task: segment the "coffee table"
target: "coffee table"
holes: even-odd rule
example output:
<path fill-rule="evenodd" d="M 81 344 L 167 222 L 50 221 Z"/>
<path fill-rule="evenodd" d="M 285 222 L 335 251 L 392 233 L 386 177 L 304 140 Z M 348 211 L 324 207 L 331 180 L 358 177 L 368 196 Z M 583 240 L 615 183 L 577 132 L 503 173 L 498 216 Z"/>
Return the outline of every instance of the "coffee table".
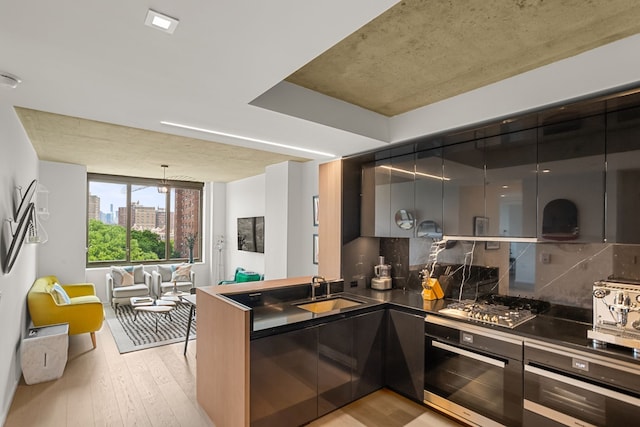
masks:
<path fill-rule="evenodd" d="M 160 300 L 165 301 L 171 301 L 175 303 L 179 303 L 183 302 L 182 298 L 186 296 L 190 295 L 190 293 L 181 291 L 176 292 L 170 291 L 161 295 Z"/>
<path fill-rule="evenodd" d="M 136 321 L 138 312 L 145 312 L 152 313 L 155 317 L 155 331 L 157 334 L 158 318 L 162 313 L 171 320 L 170 312 L 175 308 L 175 301 L 156 300 L 150 301 L 146 299 L 141 300 L 135 297 L 131 299 L 131 304 L 135 310 L 134 319 L 132 320 Z"/>

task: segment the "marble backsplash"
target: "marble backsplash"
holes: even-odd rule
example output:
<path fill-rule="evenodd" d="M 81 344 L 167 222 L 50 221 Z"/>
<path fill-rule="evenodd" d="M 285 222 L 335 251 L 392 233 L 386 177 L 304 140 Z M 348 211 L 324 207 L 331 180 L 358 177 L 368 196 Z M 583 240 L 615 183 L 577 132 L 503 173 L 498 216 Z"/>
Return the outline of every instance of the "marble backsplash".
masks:
<path fill-rule="evenodd" d="M 491 282 L 490 289 L 504 295 L 517 295 L 545 300 L 553 303 L 590 309 L 592 304 L 592 288 L 594 281 L 606 279 L 640 283 L 640 245 L 596 243 L 555 243 L 481 242 L 459 241 L 437 252 L 435 275 L 440 276 L 447 269 L 457 272 L 442 282 L 459 292 L 459 286 L 465 279 L 463 291 L 466 298 L 467 292 L 475 293 L 476 285 L 486 286 Z M 357 286 L 369 286 L 378 255 L 385 255 L 386 263 L 391 265 L 394 288 L 421 290 L 420 271 L 431 265 L 429 261 L 433 242 L 430 238 L 360 238 L 344 250 L 343 269 L 346 284 L 351 276 L 356 276 L 354 265 L 360 263 L 359 270 L 360 279 Z M 465 270 L 465 276 L 460 275 Z"/>

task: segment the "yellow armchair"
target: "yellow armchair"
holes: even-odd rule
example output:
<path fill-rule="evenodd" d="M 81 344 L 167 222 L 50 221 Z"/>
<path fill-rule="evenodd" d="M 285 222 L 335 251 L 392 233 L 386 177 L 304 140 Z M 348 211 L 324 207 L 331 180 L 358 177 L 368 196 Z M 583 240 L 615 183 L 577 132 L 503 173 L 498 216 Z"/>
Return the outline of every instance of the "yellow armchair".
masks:
<path fill-rule="evenodd" d="M 96 347 L 95 331 L 101 328 L 104 317 L 103 305 L 100 300 L 95 294 L 95 287 L 92 283 L 70 284 L 60 285 L 68 297 L 68 301 L 58 292 L 54 288 L 54 284 L 59 283 L 56 276 L 46 276 L 36 279 L 27 295 L 28 307 L 34 326 L 40 326 L 63 323 L 69 323 L 69 335 L 85 333 L 90 333 L 93 347 Z"/>

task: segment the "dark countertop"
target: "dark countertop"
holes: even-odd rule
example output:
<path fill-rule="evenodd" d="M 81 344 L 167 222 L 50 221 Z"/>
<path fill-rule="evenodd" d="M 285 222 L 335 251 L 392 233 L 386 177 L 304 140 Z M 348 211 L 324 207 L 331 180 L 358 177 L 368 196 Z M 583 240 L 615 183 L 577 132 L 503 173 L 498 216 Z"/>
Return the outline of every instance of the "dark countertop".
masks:
<path fill-rule="evenodd" d="M 250 336 L 253 339 L 328 322 L 349 316 L 361 314 L 386 306 L 414 313 L 418 315 L 439 315 L 438 311 L 453 301 L 447 300 L 425 301 L 418 291 L 394 289 L 385 291 L 367 289 L 349 288 L 339 295 L 364 302 L 360 305 L 332 312 L 317 314 L 302 309 L 296 306 L 299 301 L 291 301 L 252 308 L 253 329 Z M 591 326 L 586 317 L 570 310 L 553 308 L 546 314 L 541 314 L 513 329 L 482 323 L 475 322 L 473 324 L 505 333 L 512 333 L 521 337 L 562 346 L 567 348 L 611 358 L 622 360 L 640 365 L 640 358 L 633 356 L 633 352 L 626 348 L 610 345 L 605 348 L 595 348 L 587 337 L 587 331 Z M 580 320 L 573 320 L 560 316 L 569 316 Z M 458 320 L 462 325 L 466 322 Z"/>

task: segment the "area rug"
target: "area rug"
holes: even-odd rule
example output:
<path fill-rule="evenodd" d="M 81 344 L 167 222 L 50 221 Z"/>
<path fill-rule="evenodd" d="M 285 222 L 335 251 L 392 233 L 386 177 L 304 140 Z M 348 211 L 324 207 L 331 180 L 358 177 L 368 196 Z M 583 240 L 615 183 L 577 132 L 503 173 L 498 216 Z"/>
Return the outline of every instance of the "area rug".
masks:
<path fill-rule="evenodd" d="M 119 305 L 116 311 L 111 306 L 105 305 L 105 318 L 113 336 L 120 353 L 125 353 L 168 344 L 185 341 L 187 327 L 190 311 L 190 304 L 180 303 L 170 313 L 170 319 L 162 314 L 158 317 L 157 329 L 156 333 L 156 313 L 139 312 L 134 321 L 135 311 L 130 305 Z M 192 322 L 189 336 L 190 340 L 196 338 L 196 318 Z"/>

